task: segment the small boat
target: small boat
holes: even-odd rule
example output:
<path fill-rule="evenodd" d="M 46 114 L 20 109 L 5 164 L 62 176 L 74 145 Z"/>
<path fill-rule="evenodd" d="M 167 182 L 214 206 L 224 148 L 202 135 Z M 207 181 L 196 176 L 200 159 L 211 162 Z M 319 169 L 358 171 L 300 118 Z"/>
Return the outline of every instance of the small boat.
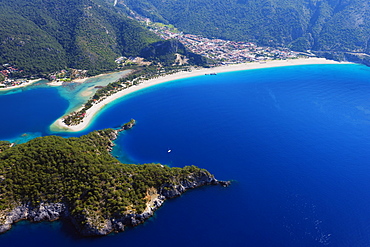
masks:
<path fill-rule="evenodd" d="M 168 152 L 169 153 L 173 150 L 169 149 Z"/>

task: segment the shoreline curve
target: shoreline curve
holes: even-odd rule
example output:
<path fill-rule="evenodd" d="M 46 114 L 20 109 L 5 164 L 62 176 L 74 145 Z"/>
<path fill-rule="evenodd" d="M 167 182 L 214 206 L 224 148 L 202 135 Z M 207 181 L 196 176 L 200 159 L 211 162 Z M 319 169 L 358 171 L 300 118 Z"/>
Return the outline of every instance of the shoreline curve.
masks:
<path fill-rule="evenodd" d="M 56 120 L 49 128 L 54 132 L 79 132 L 86 129 L 100 110 L 110 103 L 116 100 L 134 92 L 156 85 L 163 83 L 177 80 L 192 77 L 194 77 L 211 73 L 218 73 L 239 71 L 256 69 L 302 65 L 329 64 L 354 64 L 350 62 L 339 62 L 332 60 L 328 60 L 324 58 L 298 58 L 300 59 L 278 60 L 272 60 L 264 62 L 256 62 L 221 66 L 212 68 L 206 68 L 194 69 L 188 73 L 184 71 L 148 80 L 139 84 L 122 90 L 109 96 L 100 102 L 94 105 L 86 111 L 86 114 L 82 121 L 78 125 L 68 126 L 62 121 L 63 117 Z"/>

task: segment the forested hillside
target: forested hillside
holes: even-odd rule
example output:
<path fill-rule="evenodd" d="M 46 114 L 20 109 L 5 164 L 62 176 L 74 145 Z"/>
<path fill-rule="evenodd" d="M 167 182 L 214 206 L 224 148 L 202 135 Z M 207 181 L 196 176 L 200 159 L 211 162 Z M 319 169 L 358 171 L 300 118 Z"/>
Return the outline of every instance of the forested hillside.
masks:
<path fill-rule="evenodd" d="M 230 183 L 217 181 L 208 171 L 194 166 L 189 166 L 182 168 L 172 168 L 158 164 L 131 165 L 121 163 L 110 155 L 109 151 L 119 131 L 132 127 L 132 120 L 120 130 L 107 129 L 93 132 L 87 135 L 77 138 L 65 138 L 54 136 L 36 138 L 26 143 L 13 146 L 9 142 L 0 141 L 0 233 L 10 229 L 12 223 L 25 219 L 34 221 L 53 220 L 63 217 L 69 217 L 79 230 L 86 235 L 104 235 L 114 230 L 123 231 L 125 225 L 135 226 L 151 216 L 155 210 L 167 199 L 180 195 L 188 189 L 210 184 L 226 186 Z"/>
<path fill-rule="evenodd" d="M 0 182 L 1 186 L 0 193 L 0 210 L 10 207 L 16 202 L 28 203 L 34 206 L 44 202 L 52 203 L 59 202 L 65 202 L 73 207 L 72 213 L 88 208 L 94 211 L 95 207 L 107 211 L 114 210 L 109 214 L 125 211 L 127 207 L 134 211 L 142 212 L 146 206 L 146 192 L 151 186 L 158 189 L 167 182 L 174 181 L 174 177 L 190 172 L 199 172 L 203 170 L 193 167 L 187 167 L 183 169 L 166 167 L 158 164 L 134 165 L 122 164 L 116 159 L 111 156 L 107 149 L 111 145 L 110 136 L 114 135 L 114 130 L 109 129 L 93 132 L 79 138 L 71 138 L 67 139 L 55 136 L 48 136 L 34 139 L 27 143 L 11 147 L 0 153 Z"/>
<path fill-rule="evenodd" d="M 54 71 L 70 67 L 78 69 L 88 69 L 91 75 L 102 71 L 111 69 L 116 66 L 114 60 L 120 56 L 135 56 L 140 54 L 141 49 L 151 43 L 159 41 L 158 37 L 144 29 L 135 21 L 128 18 L 113 8 L 113 2 L 109 4 L 100 0 L 10 0 L 6 1 L 0 0 L 0 22 L 0 65 L 7 63 L 14 65 L 18 68 L 24 70 L 24 74 L 34 74 Z"/>
<path fill-rule="evenodd" d="M 347 58 L 356 59 L 357 55 L 351 53 L 370 53 L 370 2 L 363 0 L 199 0 L 193 1 L 165 0 L 32 0 L 0 0 L 0 70 L 2 64 L 9 64 L 27 75 L 43 74 L 66 68 L 87 69 L 90 75 L 116 68 L 114 60 L 118 57 L 144 55 L 151 58 L 155 55 L 175 60 L 172 54 L 157 54 L 158 50 L 148 55 L 144 51 L 153 51 L 153 43 L 161 41 L 158 37 L 144 28 L 136 21 L 125 16 L 133 11 L 153 20 L 165 23 L 171 23 L 185 32 L 224 39 L 256 42 L 260 45 L 273 46 L 285 46 L 297 51 L 313 50 L 320 54 L 339 58 L 345 53 Z M 162 46 L 170 44 L 165 42 Z"/>
<path fill-rule="evenodd" d="M 176 63 L 174 54 L 181 54 L 185 56 L 188 63 L 200 65 L 205 66 L 209 63 L 213 62 L 200 55 L 192 53 L 182 44 L 178 40 L 172 39 L 173 40 L 160 41 L 149 45 L 141 51 L 140 57 L 141 56 L 147 59 L 155 62 L 159 62 L 166 66 L 170 66 L 175 63 Z"/>
<path fill-rule="evenodd" d="M 120 0 L 131 9 L 142 15 L 150 18 L 155 21 L 173 24 L 181 30 L 190 33 L 233 40 L 254 41 L 261 45 L 274 46 L 284 45 L 299 51 L 313 50 L 318 51 L 355 52 L 370 52 L 370 2 L 366 0 L 198 0 L 194 1 L 166 0 Z"/>

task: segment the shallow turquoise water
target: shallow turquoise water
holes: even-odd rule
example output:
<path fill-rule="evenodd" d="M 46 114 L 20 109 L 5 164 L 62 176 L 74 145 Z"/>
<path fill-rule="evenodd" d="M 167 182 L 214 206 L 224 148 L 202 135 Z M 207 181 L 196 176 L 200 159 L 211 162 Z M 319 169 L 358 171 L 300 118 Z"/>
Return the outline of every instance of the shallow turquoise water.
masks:
<path fill-rule="evenodd" d="M 77 109 L 91 97 L 99 89 L 95 86 L 105 86 L 112 82 L 116 81 L 122 77 L 130 72 L 130 70 L 123 71 L 102 75 L 95 77 L 89 78 L 83 83 L 68 83 L 61 87 L 57 87 L 59 92 L 62 97 L 68 100 L 69 106 L 66 112 L 70 112 Z"/>
<path fill-rule="evenodd" d="M 102 112 L 87 131 L 109 127 L 116 127 L 132 118 L 137 119 L 137 125 L 119 138 L 114 153 L 122 160 L 134 162 L 159 162 L 173 166 L 196 165 L 210 170 L 217 178 L 235 180 L 230 188 L 207 187 L 188 192 L 181 197 L 169 201 L 145 224 L 129 231 L 102 238 L 87 239 L 78 237 L 68 223 L 18 224 L 9 232 L 0 236 L 0 244 L 24 245 L 89 246 L 111 246 L 124 245 L 147 246 L 360 246 L 370 246 L 370 79 L 370 68 L 358 65 L 310 65 L 235 72 L 185 79 L 150 88 L 134 94 L 109 107 Z M 35 89 L 30 91 L 0 97 L 0 103 L 7 105 L 7 125 L 1 126 L 0 138 L 4 139 L 27 132 L 37 132 L 41 135 L 49 134 L 47 125 L 67 109 L 68 103 L 60 97 L 54 89 Z M 43 103 L 37 103 L 38 93 L 42 94 L 55 110 L 44 109 L 38 115 L 37 128 L 23 118 L 23 114 L 12 114 L 24 98 L 33 103 L 25 106 L 23 112 L 42 107 Z"/>

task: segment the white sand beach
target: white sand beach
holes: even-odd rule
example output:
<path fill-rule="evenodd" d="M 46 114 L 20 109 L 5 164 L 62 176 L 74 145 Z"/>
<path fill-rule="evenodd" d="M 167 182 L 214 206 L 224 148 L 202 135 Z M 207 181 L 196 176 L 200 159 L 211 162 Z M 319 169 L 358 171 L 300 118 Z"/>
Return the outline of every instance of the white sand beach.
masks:
<path fill-rule="evenodd" d="M 300 65 L 321 64 L 350 64 L 347 62 L 339 62 L 322 58 L 298 58 L 300 59 L 280 60 L 274 60 L 263 62 L 256 62 L 223 66 L 212 68 L 206 68 L 194 69 L 189 72 L 180 72 L 173 74 L 146 81 L 135 86 L 132 86 L 116 93 L 108 97 L 102 101 L 94 105 L 86 111 L 86 114 L 83 120 L 80 124 L 73 126 L 68 126 L 62 122 L 62 118 L 58 119 L 53 125 L 53 129 L 57 128 L 61 131 L 77 132 L 81 131 L 87 127 L 98 112 L 106 105 L 122 97 L 139 90 L 159 84 L 180 79 L 203 75 L 211 73 L 218 73 L 236 71 L 265 68 L 276 67 Z"/>
<path fill-rule="evenodd" d="M 46 83 L 50 86 L 62 86 L 65 81 L 59 80 L 56 80 L 52 81 L 48 83 Z M 70 83 L 83 83 L 88 79 L 90 78 L 83 78 L 81 79 L 75 79 L 71 81 L 67 82 Z"/>
<path fill-rule="evenodd" d="M 64 81 L 50 81 L 52 82 L 48 82 L 47 85 L 52 86 L 62 86 L 63 82 Z"/>
<path fill-rule="evenodd" d="M 108 72 L 110 73 L 106 73 L 93 76 L 89 77 L 74 79 L 70 81 L 66 82 L 62 80 L 55 80 L 48 83 L 46 83 L 50 86 L 61 86 L 65 83 L 84 83 L 88 80 L 95 78 L 97 78 L 105 76 L 112 74 L 116 74 L 118 72 Z M 126 70 L 120 71 L 126 74 L 128 74 L 132 72 L 132 69 L 128 69 Z"/>
<path fill-rule="evenodd" d="M 28 87 L 26 86 L 32 85 L 32 84 L 42 80 L 44 79 L 35 79 L 33 80 L 29 80 L 26 82 L 19 85 L 3 88 L 0 88 L 0 91 L 4 91 L 11 90 L 17 88 Z"/>

